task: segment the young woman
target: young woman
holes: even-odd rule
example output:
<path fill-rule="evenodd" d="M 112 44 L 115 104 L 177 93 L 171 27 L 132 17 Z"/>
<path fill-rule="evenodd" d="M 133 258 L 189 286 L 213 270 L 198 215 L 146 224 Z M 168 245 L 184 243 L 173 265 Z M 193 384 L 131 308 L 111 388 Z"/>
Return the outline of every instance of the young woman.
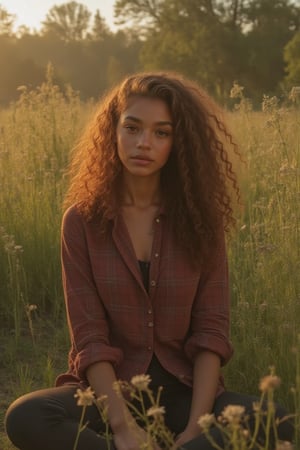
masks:
<path fill-rule="evenodd" d="M 213 412 L 217 417 L 227 404 L 243 405 L 247 414 L 251 415 L 254 398 L 226 391 L 219 369 L 232 357 L 232 348 L 229 338 L 229 304 L 227 264 L 224 235 L 234 222 L 230 191 L 238 193 L 237 183 L 227 151 L 235 145 L 213 102 L 198 86 L 178 75 L 166 73 L 147 73 L 130 76 L 102 100 L 94 119 L 77 146 L 72 166 L 73 177 L 66 199 L 67 209 L 64 215 L 62 229 L 62 258 L 64 290 L 71 340 L 68 372 L 58 377 L 56 387 L 25 395 L 12 404 L 6 415 L 7 432 L 13 443 L 22 450 L 71 450 L 74 444 L 81 412 L 74 397 L 77 389 L 91 386 L 96 396 L 106 395 L 109 419 L 115 450 L 139 450 L 146 439 L 146 433 L 131 415 L 122 397 L 118 396 L 112 386 L 116 380 L 128 380 L 138 374 L 150 374 L 153 392 L 163 385 L 161 403 L 165 408 L 165 423 L 176 436 L 176 448 L 207 450 L 213 448 L 197 423 L 199 416 Z M 87 427 L 80 433 L 78 450 L 99 450 L 107 448 L 105 440 L 98 436 L 103 427 L 97 408 L 91 405 L 86 412 Z M 279 437 L 286 441 L 292 438 L 291 423 L 284 422 L 278 428 Z M 223 440 L 217 429 L 212 429 L 212 436 L 221 447 Z M 286 413 L 278 408 L 277 415 L 281 418 Z"/>

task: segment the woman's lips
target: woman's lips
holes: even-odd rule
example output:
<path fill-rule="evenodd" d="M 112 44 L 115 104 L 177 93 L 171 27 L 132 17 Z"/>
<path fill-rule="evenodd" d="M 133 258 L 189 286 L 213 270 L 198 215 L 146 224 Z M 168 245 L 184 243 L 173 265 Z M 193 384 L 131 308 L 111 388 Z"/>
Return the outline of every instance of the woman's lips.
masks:
<path fill-rule="evenodd" d="M 153 160 L 147 157 L 139 155 L 135 156 L 130 158 L 137 164 L 140 165 L 146 165 L 150 164 Z"/>

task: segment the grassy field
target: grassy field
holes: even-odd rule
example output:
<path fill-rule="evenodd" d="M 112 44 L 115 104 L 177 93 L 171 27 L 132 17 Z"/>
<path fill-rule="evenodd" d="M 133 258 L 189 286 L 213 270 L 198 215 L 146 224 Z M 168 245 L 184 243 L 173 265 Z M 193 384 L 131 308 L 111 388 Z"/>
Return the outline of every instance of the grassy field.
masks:
<path fill-rule="evenodd" d="M 38 90 L 31 92 L 24 89 L 20 92 L 20 100 L 6 111 L 0 111 L 0 175 L 1 185 L 0 208 L 0 317 L 2 326 L 0 334 L 0 382 L 2 386 L 0 396 L 0 450 L 11 449 L 3 431 L 2 420 L 6 408 L 15 397 L 34 389 L 53 385 L 56 375 L 67 367 L 68 335 L 65 323 L 60 271 L 59 248 L 60 223 L 62 214 L 61 205 L 66 183 L 65 175 L 70 149 L 83 126 L 92 105 L 81 105 L 77 94 L 70 89 L 63 93 L 53 86 L 51 76 Z M 232 339 L 235 349 L 234 358 L 225 370 L 228 389 L 257 394 L 260 378 L 269 373 L 269 367 L 273 365 L 282 382 L 276 393 L 276 399 L 297 415 L 299 428 L 300 400 L 300 154 L 300 111 L 295 103 L 278 104 L 276 99 L 264 98 L 260 112 L 252 112 L 242 95 L 237 95 L 237 110 L 227 116 L 246 163 L 237 163 L 244 205 L 238 210 L 238 225 L 228 242 L 232 299 Z M 299 431 L 296 437 L 296 449 L 300 449 Z"/>

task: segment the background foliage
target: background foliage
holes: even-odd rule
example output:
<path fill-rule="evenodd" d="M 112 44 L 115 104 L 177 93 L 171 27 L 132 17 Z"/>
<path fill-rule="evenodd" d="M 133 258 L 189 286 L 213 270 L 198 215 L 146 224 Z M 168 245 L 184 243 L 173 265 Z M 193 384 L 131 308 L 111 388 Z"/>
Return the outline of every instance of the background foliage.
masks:
<path fill-rule="evenodd" d="M 84 4 L 73 1 L 50 8 L 39 32 L 33 32 L 24 26 L 14 31 L 14 16 L 0 5 L 0 103 L 7 104 L 18 97 L 17 88 L 21 85 L 37 86 L 42 82 L 47 64 L 52 62 L 57 83 L 61 86 L 67 83 L 80 92 L 81 99 L 95 98 L 126 74 L 139 70 L 164 69 L 179 71 L 199 82 L 220 101 L 225 102 L 234 80 L 247 88 L 247 95 L 257 104 L 264 94 L 281 96 L 292 87 L 300 84 L 300 52 L 299 48 L 300 24 L 300 4 L 298 0 L 115 0 L 115 17 L 119 27 L 117 32 L 111 31 L 101 15 L 101 7 L 93 16 Z"/>

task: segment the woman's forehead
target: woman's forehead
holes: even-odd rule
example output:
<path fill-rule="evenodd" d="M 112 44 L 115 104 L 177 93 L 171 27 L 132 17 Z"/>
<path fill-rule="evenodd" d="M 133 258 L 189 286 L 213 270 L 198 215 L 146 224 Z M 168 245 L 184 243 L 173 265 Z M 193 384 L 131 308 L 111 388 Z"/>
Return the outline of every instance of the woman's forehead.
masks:
<path fill-rule="evenodd" d="M 139 118 L 153 118 L 159 121 L 167 121 L 171 122 L 171 114 L 167 103 L 163 100 L 157 97 L 133 96 L 130 100 L 126 105 L 121 112 L 121 117 L 131 116 Z"/>

